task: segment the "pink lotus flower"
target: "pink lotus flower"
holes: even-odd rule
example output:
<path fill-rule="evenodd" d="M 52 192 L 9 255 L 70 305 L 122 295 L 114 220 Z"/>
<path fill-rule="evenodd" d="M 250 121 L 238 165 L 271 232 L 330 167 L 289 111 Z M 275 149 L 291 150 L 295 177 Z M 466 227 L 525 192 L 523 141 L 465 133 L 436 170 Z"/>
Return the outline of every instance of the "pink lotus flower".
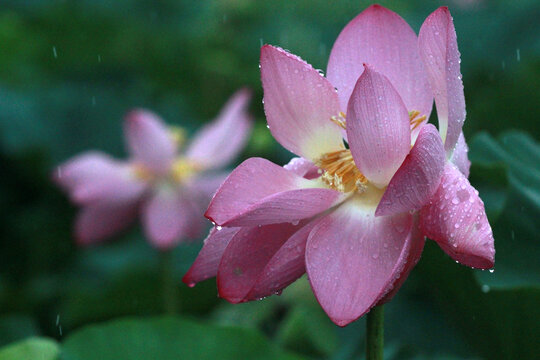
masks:
<path fill-rule="evenodd" d="M 168 249 L 185 239 L 199 236 L 204 226 L 203 212 L 213 193 L 227 176 L 228 172 L 216 171 L 227 165 L 243 147 L 250 131 L 251 123 L 247 110 L 250 92 L 242 89 L 232 97 L 215 121 L 207 125 L 198 132 L 184 152 L 178 153 L 184 137 L 179 129 L 168 128 L 158 116 L 146 110 L 135 110 L 126 115 L 124 128 L 130 160 L 120 161 L 98 151 L 90 151 L 77 156 L 58 167 L 54 175 L 55 182 L 67 192 L 74 203 L 82 207 L 75 224 L 75 235 L 78 242 L 83 245 L 100 241 L 127 227 L 140 215 L 144 230 L 152 245 L 160 249 Z"/>
<path fill-rule="evenodd" d="M 331 52 L 327 79 L 301 59 L 281 49 L 267 45 L 261 49 L 261 68 L 265 110 L 270 130 L 277 141 L 298 156 L 283 168 L 261 158 L 248 159 L 235 169 L 214 195 L 205 215 L 219 226 L 211 231 L 198 258 L 183 279 L 189 286 L 216 275 L 220 296 L 234 303 L 261 298 L 280 291 L 306 272 L 317 299 L 334 323 L 343 326 L 362 316 L 377 304 L 388 301 L 396 292 L 419 259 L 427 236 L 436 241 L 450 256 L 468 266 L 490 269 L 494 262 L 493 238 L 482 201 L 463 173 L 468 173 L 467 148 L 461 132 L 465 111 L 455 30 L 448 9 L 440 8 L 426 19 L 419 38 L 401 17 L 377 4 L 368 8 L 349 23 L 340 34 Z M 439 130 L 427 123 L 433 103 L 433 93 L 438 110 Z M 350 148 L 344 146 L 344 136 Z"/>

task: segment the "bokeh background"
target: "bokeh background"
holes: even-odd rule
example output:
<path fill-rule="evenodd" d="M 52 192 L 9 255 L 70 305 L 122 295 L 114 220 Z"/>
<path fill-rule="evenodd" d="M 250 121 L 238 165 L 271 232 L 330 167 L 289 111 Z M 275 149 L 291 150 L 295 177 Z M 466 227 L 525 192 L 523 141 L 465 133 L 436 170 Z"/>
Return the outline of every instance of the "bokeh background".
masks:
<path fill-rule="evenodd" d="M 304 277 L 279 295 L 261 301 L 233 306 L 218 298 L 214 279 L 190 288 L 179 282 L 200 249 L 201 243 L 180 246 L 174 251 L 179 316 L 164 317 L 158 254 L 145 241 L 138 227 L 102 245 L 82 249 L 75 246 L 71 231 L 75 210 L 49 179 L 56 164 L 84 150 L 99 149 L 123 158 L 122 117 L 132 107 L 147 107 L 157 112 L 170 123 L 185 127 L 190 133 L 215 116 L 224 102 L 237 89 L 246 85 L 255 91 L 251 111 L 256 120 L 253 135 L 242 157 L 261 156 L 283 165 L 292 157 L 272 139 L 264 121 L 258 63 L 260 45 L 268 43 L 286 48 L 323 70 L 333 43 L 343 26 L 370 3 L 366 1 L 267 1 L 245 0 L 212 1 L 142 0 L 2 0 L 0 6 L 0 347 L 0 359 L 275 359 L 361 359 L 364 353 L 364 319 L 342 329 L 333 325 L 318 306 Z M 470 180 L 483 197 L 494 232 L 497 253 L 495 272 L 472 270 L 455 263 L 430 241 L 421 260 L 395 299 L 386 306 L 386 359 L 538 359 L 540 339 L 540 125 L 540 6 L 536 0 L 505 1 L 497 0 L 380 1 L 406 19 L 417 32 L 424 18 L 439 6 L 448 5 L 454 17 L 458 37 L 468 114 L 464 129 L 473 163 Z"/>

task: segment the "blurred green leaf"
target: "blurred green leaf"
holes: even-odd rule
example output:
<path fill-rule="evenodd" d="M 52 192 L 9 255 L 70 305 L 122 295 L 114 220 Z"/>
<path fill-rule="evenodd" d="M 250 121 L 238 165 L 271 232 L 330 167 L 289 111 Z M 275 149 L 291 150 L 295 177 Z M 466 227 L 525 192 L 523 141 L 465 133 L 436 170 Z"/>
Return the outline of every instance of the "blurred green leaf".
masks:
<path fill-rule="evenodd" d="M 506 197 L 504 192 L 494 184 L 503 182 L 504 175 L 500 174 L 498 169 L 491 172 L 471 171 L 471 180 L 481 176 L 478 182 L 481 198 L 485 198 L 482 189 L 489 188 L 485 200 L 488 214 L 499 211 L 500 215 L 494 220 L 490 218 L 494 233 L 496 252 L 495 273 L 477 271 L 476 275 L 481 283 L 486 286 L 503 288 L 527 286 L 540 286 L 540 243 L 537 238 L 540 231 L 540 224 L 537 220 L 540 216 L 540 146 L 526 134 L 512 131 L 501 135 L 497 141 L 486 133 L 482 133 L 473 138 L 470 145 L 470 158 L 473 163 L 485 168 L 500 169 L 506 169 L 509 182 L 508 198 L 503 209 L 499 210 L 497 196 Z"/>
<path fill-rule="evenodd" d="M 56 360 L 60 353 L 59 345 L 53 340 L 46 338 L 42 338 L 34 337 L 12 344 L 6 346 L 0 349 L 0 360 Z"/>
<path fill-rule="evenodd" d="M 444 312 L 448 321 L 459 329 L 465 341 L 475 349 L 470 355 L 480 355 L 488 359 L 536 359 L 540 357 L 540 352 L 537 345 L 540 341 L 540 306 L 540 288 L 522 288 L 503 290 L 492 290 L 479 285 L 473 274 L 482 271 L 474 270 L 456 264 L 437 247 L 434 242 L 428 241 L 417 270 L 423 278 L 425 284 L 430 290 L 426 295 L 438 304 L 440 310 Z"/>
<path fill-rule="evenodd" d="M 338 349 L 338 341 L 335 326 L 319 306 L 296 306 L 291 309 L 277 335 L 277 340 L 284 346 L 295 351 L 309 354 L 315 356 L 328 356 Z"/>
<path fill-rule="evenodd" d="M 296 356 L 285 352 L 270 343 L 261 335 L 257 331 L 231 327 L 221 327 L 197 323 L 179 318 L 163 317 L 142 319 L 135 318 L 118 320 L 103 324 L 89 326 L 70 335 L 63 344 L 63 357 L 67 360 L 118 360 L 157 359 L 164 360 L 171 359 L 196 360 L 209 359 L 301 359 Z"/>
<path fill-rule="evenodd" d="M 32 336 L 39 335 L 39 330 L 37 322 L 31 316 L 16 314 L 8 315 L 0 317 L 0 345 L 2 346 L 8 343 Z"/>

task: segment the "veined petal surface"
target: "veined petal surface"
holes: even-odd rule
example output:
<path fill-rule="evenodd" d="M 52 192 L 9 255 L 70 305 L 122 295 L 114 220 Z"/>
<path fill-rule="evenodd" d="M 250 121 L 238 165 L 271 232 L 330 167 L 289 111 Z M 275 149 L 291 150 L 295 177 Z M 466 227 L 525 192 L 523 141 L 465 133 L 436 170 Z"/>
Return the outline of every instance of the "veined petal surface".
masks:
<path fill-rule="evenodd" d="M 375 217 L 373 208 L 366 209 L 354 198 L 338 207 L 335 211 L 319 220 L 318 224 L 310 233 L 306 249 L 306 267 L 309 279 L 317 299 L 332 321 L 340 326 L 344 326 L 365 314 L 390 291 L 395 281 L 403 271 L 409 253 L 411 237 L 412 215 L 407 213 L 384 217 Z"/>
<path fill-rule="evenodd" d="M 348 106 L 347 127 L 347 133 L 350 149 L 356 165 L 369 181 L 381 188 L 387 185 L 409 152 L 411 143 L 410 122 L 408 112 L 399 95 L 390 82 L 385 76 L 372 69 L 369 65 L 365 65 L 365 70 L 359 78 L 352 94 Z"/>
<path fill-rule="evenodd" d="M 416 34 L 406 22 L 397 14 L 379 5 L 372 5 L 357 16 L 343 29 L 333 46 L 329 59 L 327 73 L 328 78 L 333 85 L 337 87 L 340 101 L 342 108 L 346 110 L 348 102 L 357 80 L 364 70 L 362 63 L 372 64 L 376 70 L 385 75 L 396 89 L 403 100 L 408 111 L 417 110 L 428 119 L 432 109 L 433 97 L 422 62 L 419 57 Z"/>
<path fill-rule="evenodd" d="M 300 156 L 313 161 L 318 160 L 323 154 L 344 148 L 340 127 L 331 121 L 333 116 L 338 116 L 340 109 L 337 93 L 328 80 L 300 58 L 281 49 L 266 44 L 261 50 L 261 57 L 260 61 L 262 82 L 264 93 L 264 108 L 270 130 L 275 139 L 288 150 Z"/>
<path fill-rule="evenodd" d="M 460 171 L 467 179 L 469 175 L 471 163 L 468 157 L 468 153 L 469 149 L 464 136 L 463 132 L 461 132 L 455 147 L 452 153 L 450 160 Z"/>
<path fill-rule="evenodd" d="M 422 128 L 417 139 L 410 153 L 407 157 L 390 182 L 377 208 L 376 213 L 377 216 L 386 215 L 390 215 L 411 210 L 418 210 L 428 202 L 438 188 L 445 164 L 446 160 L 443 145 L 437 129 L 432 124 L 426 124 Z"/>
<path fill-rule="evenodd" d="M 484 205 L 477 192 L 465 177 L 454 165 L 447 163 L 438 189 L 429 203 L 420 210 L 420 227 L 425 235 L 438 243 L 441 248 L 455 260 L 465 265 L 477 268 L 486 269 L 493 267 L 495 252 L 492 231 L 485 212 Z"/>
<path fill-rule="evenodd" d="M 197 283 L 216 276 L 218 271 L 219 264 L 223 254 L 227 246 L 232 239 L 242 228 L 227 227 L 219 228 L 213 227 L 204 242 L 204 244 L 196 259 L 188 271 L 181 280 L 189 286 L 193 286 Z"/>
<path fill-rule="evenodd" d="M 439 125 L 439 130 L 444 143 L 446 152 L 450 156 L 459 138 L 466 115 L 463 85 L 460 69 L 460 54 L 458 50 L 456 33 L 451 15 L 447 7 L 441 7 L 427 17 L 419 32 L 419 48 L 435 98 Z"/>
<path fill-rule="evenodd" d="M 327 188 L 313 187 L 319 185 L 313 180 L 307 180 L 267 160 L 260 158 L 252 158 L 245 161 L 234 170 L 217 191 L 209 206 L 205 216 L 217 224 L 223 226 L 251 226 L 285 222 L 294 222 L 317 215 L 340 201 L 343 197 L 342 193 Z"/>
<path fill-rule="evenodd" d="M 273 256 L 293 234 L 301 228 L 302 224 L 294 225 L 286 223 L 284 224 L 276 224 L 258 227 L 259 226 L 242 228 L 233 238 L 228 245 L 223 254 L 219 267 L 217 278 L 218 289 L 220 296 L 233 303 L 241 302 L 247 300 L 246 297 Z"/>

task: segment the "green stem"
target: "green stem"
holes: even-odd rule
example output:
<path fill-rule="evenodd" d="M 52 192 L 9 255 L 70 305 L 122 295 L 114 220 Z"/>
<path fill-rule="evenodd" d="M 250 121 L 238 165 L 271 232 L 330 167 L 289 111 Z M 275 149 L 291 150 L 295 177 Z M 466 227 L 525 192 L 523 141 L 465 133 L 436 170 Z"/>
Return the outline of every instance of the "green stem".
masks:
<path fill-rule="evenodd" d="M 367 314 L 367 318 L 366 351 L 366 360 L 383 360 L 384 334 L 384 310 L 383 305 L 379 305 L 371 309 L 371 311 Z"/>
<path fill-rule="evenodd" d="M 163 304 L 163 309 L 165 314 L 169 315 L 173 315 L 177 313 L 178 301 L 179 299 L 177 286 L 174 275 L 174 258 L 172 250 L 165 250 L 160 252 L 160 260 L 162 288 Z"/>

